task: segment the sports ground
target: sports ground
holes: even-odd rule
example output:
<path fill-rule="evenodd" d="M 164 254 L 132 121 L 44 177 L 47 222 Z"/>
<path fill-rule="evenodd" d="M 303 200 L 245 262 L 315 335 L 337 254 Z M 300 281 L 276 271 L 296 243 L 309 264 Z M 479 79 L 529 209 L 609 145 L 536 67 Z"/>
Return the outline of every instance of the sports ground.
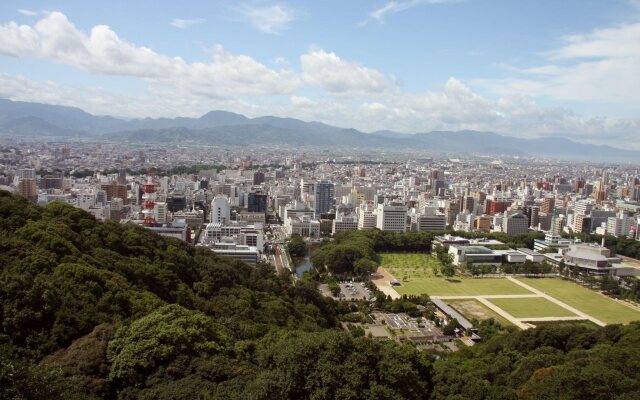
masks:
<path fill-rule="evenodd" d="M 626 323 L 640 319 L 640 310 L 569 281 L 558 278 L 516 278 L 512 277 L 496 278 L 470 278 L 459 276 L 448 278 L 439 274 L 441 263 L 429 254 L 419 253 L 385 253 L 381 255 L 381 269 L 386 277 L 396 278 L 401 284 L 390 289 L 401 295 L 427 294 L 432 297 L 437 297 L 447 302 L 468 318 L 480 320 L 492 317 L 503 323 L 507 322 L 526 330 L 538 322 L 581 320 L 590 321 L 598 325 L 617 323 Z"/>

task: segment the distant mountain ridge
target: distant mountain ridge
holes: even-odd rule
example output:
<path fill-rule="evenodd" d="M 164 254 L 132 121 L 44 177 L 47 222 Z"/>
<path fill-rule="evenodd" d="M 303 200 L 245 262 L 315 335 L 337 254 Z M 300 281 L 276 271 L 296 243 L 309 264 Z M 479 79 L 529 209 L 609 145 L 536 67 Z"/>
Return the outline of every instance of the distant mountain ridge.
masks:
<path fill-rule="evenodd" d="M 77 108 L 15 101 L 0 99 L 0 135 L 77 136 L 92 136 L 97 139 L 167 143 L 177 143 L 187 141 L 204 144 L 234 145 L 261 144 L 284 144 L 295 146 L 347 147 L 398 150 L 406 149 L 419 150 L 431 153 L 524 156 L 538 156 L 574 159 L 630 161 L 637 162 L 640 158 L 640 151 L 620 149 L 604 145 L 583 144 L 564 138 L 550 138 L 523 139 L 490 132 L 465 131 L 439 131 L 412 134 L 402 133 L 387 130 L 370 133 L 364 133 L 354 129 L 339 128 L 319 122 L 307 122 L 296 119 L 268 116 L 249 118 L 243 115 L 225 111 L 211 111 L 198 118 L 150 118 L 126 120 L 109 116 L 95 116 Z"/>

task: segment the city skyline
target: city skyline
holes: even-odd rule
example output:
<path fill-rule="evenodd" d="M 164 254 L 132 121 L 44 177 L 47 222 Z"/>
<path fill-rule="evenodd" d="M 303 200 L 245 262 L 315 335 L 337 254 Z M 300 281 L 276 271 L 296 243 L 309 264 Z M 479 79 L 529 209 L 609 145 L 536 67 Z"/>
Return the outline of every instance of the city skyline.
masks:
<path fill-rule="evenodd" d="M 128 4 L 98 4 L 88 12 L 76 2 L 57 3 L 55 8 L 45 2 L 7 2 L 0 6 L 0 97 L 79 107 L 95 114 L 134 117 L 199 116 L 215 108 L 251 116 L 272 115 L 318 121 L 364 131 L 388 129 L 401 132 L 472 129 L 492 131 L 518 137 L 562 136 L 579 141 L 639 149 L 634 142 L 640 131 L 638 108 L 640 53 L 639 2 L 565 2 L 559 7 L 549 2 L 511 4 L 492 1 L 439 1 L 375 2 L 349 5 L 335 4 L 249 2 L 234 6 L 198 3 L 154 8 L 147 3 Z M 141 15 L 147 15 L 143 25 L 138 22 Z"/>

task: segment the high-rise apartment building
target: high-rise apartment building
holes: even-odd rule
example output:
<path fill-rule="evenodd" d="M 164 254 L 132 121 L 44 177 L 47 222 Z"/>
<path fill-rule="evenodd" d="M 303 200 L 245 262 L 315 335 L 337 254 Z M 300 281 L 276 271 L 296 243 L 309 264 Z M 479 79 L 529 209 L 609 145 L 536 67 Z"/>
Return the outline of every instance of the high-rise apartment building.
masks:
<path fill-rule="evenodd" d="M 21 195 L 33 202 L 37 201 L 38 197 L 35 179 L 28 179 L 20 178 L 18 186 L 18 190 Z"/>
<path fill-rule="evenodd" d="M 126 185 L 122 185 L 117 183 L 117 181 L 114 181 L 108 184 L 102 184 L 100 188 L 106 192 L 107 200 L 109 201 L 113 198 L 119 198 L 123 199 L 124 203 L 128 205 L 128 190 Z"/>
<path fill-rule="evenodd" d="M 555 198 L 551 197 L 546 197 L 544 200 L 540 212 L 548 214 L 552 214 L 555 208 Z"/>

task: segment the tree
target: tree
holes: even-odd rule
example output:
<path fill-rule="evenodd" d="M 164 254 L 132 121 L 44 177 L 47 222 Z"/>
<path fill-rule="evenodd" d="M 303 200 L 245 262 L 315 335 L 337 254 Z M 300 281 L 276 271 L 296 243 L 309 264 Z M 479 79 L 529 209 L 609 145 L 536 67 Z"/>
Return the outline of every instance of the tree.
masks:
<path fill-rule="evenodd" d="M 109 379 L 124 384 L 132 384 L 141 380 L 149 372 L 180 355 L 210 354 L 221 351 L 227 342 L 229 334 L 212 319 L 199 312 L 188 310 L 178 305 L 173 304 L 162 307 L 148 315 L 120 328 L 117 332 L 113 340 L 109 343 L 107 356 L 111 364 Z"/>
<path fill-rule="evenodd" d="M 442 275 L 443 275 L 446 277 L 451 277 L 455 275 L 455 267 L 451 264 L 444 264 L 441 268 Z"/>
<path fill-rule="evenodd" d="M 307 249 L 307 244 L 299 234 L 292 234 L 292 235 L 287 245 L 290 254 L 294 257 L 302 257 L 306 255 Z"/>
<path fill-rule="evenodd" d="M 459 325 L 458 321 L 454 318 L 453 318 L 448 321 L 448 322 L 443 328 L 443 333 L 446 335 L 454 335 L 455 331 L 455 330 Z"/>

